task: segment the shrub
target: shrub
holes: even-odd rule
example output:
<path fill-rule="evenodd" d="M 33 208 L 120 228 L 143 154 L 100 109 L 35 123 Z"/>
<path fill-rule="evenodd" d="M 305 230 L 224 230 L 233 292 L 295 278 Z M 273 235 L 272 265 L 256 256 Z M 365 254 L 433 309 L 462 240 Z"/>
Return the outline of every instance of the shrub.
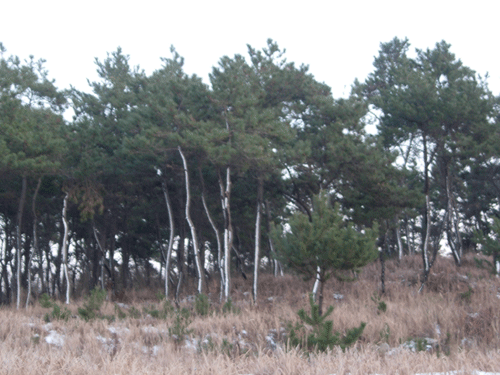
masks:
<path fill-rule="evenodd" d="M 78 315 L 87 322 L 94 319 L 97 317 L 101 307 L 106 297 L 106 291 L 98 288 L 92 290 L 90 295 L 88 296 L 84 305 L 82 308 L 78 308 Z"/>
<path fill-rule="evenodd" d="M 44 308 L 52 308 L 52 313 L 46 313 L 44 317 L 44 321 L 49 322 L 52 320 L 62 320 L 67 321 L 71 316 L 71 311 L 66 307 L 61 308 L 58 304 L 49 297 L 48 294 L 45 293 L 40 296 L 39 303 Z"/>
<path fill-rule="evenodd" d="M 315 304 L 312 293 L 309 299 L 311 311 L 310 315 L 307 315 L 304 309 L 298 310 L 298 315 L 302 322 L 312 326 L 312 331 L 306 338 L 306 331 L 304 325 L 296 322 L 295 326 L 289 325 L 289 344 L 293 347 L 300 347 L 312 351 L 324 351 L 331 349 L 335 346 L 340 346 L 343 350 L 357 341 L 363 332 L 366 325 L 363 321 L 359 327 L 348 330 L 345 335 L 341 337 L 339 332 L 333 333 L 333 321 L 325 319 L 333 312 L 333 306 L 330 306 L 324 315 L 319 315 L 319 305 Z"/>
<path fill-rule="evenodd" d="M 202 316 L 206 316 L 209 314 L 210 304 L 209 300 L 207 295 L 201 293 L 196 296 L 195 301 L 195 310 L 198 315 Z"/>

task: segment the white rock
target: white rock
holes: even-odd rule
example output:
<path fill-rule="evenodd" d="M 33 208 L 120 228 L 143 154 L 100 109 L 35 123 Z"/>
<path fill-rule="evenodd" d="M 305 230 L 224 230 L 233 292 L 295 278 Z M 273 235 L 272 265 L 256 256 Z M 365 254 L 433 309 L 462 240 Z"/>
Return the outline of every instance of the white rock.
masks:
<path fill-rule="evenodd" d="M 53 330 L 52 329 L 46 337 L 45 336 L 45 341 L 50 345 L 54 345 L 60 347 L 62 347 L 64 344 L 64 336 L 60 334 Z"/>

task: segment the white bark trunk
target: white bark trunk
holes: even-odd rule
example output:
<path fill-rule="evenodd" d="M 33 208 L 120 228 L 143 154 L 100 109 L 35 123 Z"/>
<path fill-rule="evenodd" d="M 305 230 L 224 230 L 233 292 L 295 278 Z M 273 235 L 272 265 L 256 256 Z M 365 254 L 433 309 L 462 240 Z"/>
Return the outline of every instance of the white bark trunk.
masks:
<path fill-rule="evenodd" d="M 426 229 L 424 242 L 423 247 L 424 271 L 424 272 L 428 272 L 429 270 L 429 265 L 428 250 L 430 238 L 431 221 L 430 218 L 430 197 L 428 193 L 426 196 L 426 208 L 425 212 L 426 218 Z"/>
<path fill-rule="evenodd" d="M 205 198 L 204 192 L 202 192 L 202 202 L 208 219 L 214 231 L 216 237 L 217 245 L 217 260 L 219 268 L 221 279 L 221 283 L 220 300 L 222 300 L 223 293 L 225 280 L 224 273 L 224 268 L 222 262 L 222 245 L 220 237 L 220 233 L 216 226 L 208 209 Z"/>
<path fill-rule="evenodd" d="M 63 246 L 62 250 L 63 256 L 63 270 L 66 281 L 66 304 L 70 304 L 70 282 L 68 268 L 68 240 L 69 228 L 67 220 L 67 207 L 69 194 L 66 193 L 63 203 L 63 207 L 62 218 L 64 227 Z"/>
<path fill-rule="evenodd" d="M 317 276 L 314 284 L 312 294 L 313 292 L 313 297 L 314 301 L 316 301 L 316 297 L 317 295 L 318 289 L 320 282 L 320 273 L 321 269 L 318 265 L 317 270 Z"/>
<path fill-rule="evenodd" d="M 225 279 L 224 284 L 224 300 L 228 301 L 230 297 L 230 253 L 232 246 L 233 239 L 232 230 L 231 216 L 230 211 L 230 198 L 231 188 L 230 167 L 227 167 L 226 172 L 226 185 L 225 190 L 221 176 L 219 174 L 219 181 L 221 193 L 221 202 L 222 208 L 224 215 L 224 238 L 223 236 L 224 244 L 224 258 L 223 262 L 224 266 L 224 275 Z"/>
<path fill-rule="evenodd" d="M 396 230 L 396 234 L 398 247 L 398 259 L 401 260 L 403 255 L 403 247 L 401 237 L 400 229 L 400 225 L 398 222 L 398 224 L 395 230 Z"/>
<path fill-rule="evenodd" d="M 255 245 L 254 268 L 253 292 L 253 298 L 254 304 L 257 304 L 258 288 L 258 273 L 260 261 L 260 245 L 261 235 L 260 231 L 261 221 L 261 205 L 259 201 L 257 205 L 257 210 L 255 228 Z"/>
<path fill-rule="evenodd" d="M 186 159 L 182 150 L 180 146 L 178 146 L 178 150 L 182 159 L 184 168 L 185 179 L 186 193 L 186 218 L 188 222 L 190 228 L 193 244 L 193 248 L 194 254 L 198 277 L 198 283 L 197 290 L 200 295 L 203 291 L 203 269 L 200 258 L 198 241 L 197 239 L 195 227 L 190 214 L 190 204 L 191 198 L 188 167 Z"/>
<path fill-rule="evenodd" d="M 169 286 L 168 282 L 169 280 L 170 264 L 174 238 L 174 222 L 173 213 L 168 193 L 168 190 L 165 182 L 162 180 L 162 188 L 164 196 L 166 203 L 169 220 L 170 231 L 169 236 L 169 241 L 168 245 L 167 254 L 165 254 L 165 296 L 168 301 L 169 290 Z"/>

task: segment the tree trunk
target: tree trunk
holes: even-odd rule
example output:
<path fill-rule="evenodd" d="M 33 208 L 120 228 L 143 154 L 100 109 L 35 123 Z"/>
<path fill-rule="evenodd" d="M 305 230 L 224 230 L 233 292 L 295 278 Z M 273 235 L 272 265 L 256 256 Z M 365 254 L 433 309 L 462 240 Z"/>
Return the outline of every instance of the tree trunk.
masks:
<path fill-rule="evenodd" d="M 167 208 L 168 215 L 169 221 L 169 239 L 167 251 L 165 255 L 165 293 L 166 299 L 168 299 L 169 291 L 169 277 L 171 256 L 173 247 L 174 235 L 175 228 L 174 225 L 174 221 L 173 212 L 170 200 L 166 183 L 164 179 L 162 179 L 162 188 Z"/>
<path fill-rule="evenodd" d="M 101 289 L 105 291 L 104 274 L 104 264 L 106 257 L 106 253 L 103 242 L 105 242 L 104 238 L 99 238 L 97 230 L 95 226 L 95 224 L 93 224 L 93 230 L 99 251 L 99 255 L 100 277 L 99 277 L 101 285 Z"/>
<path fill-rule="evenodd" d="M 321 269 L 318 265 L 317 269 L 317 273 L 315 282 L 313 286 L 313 290 L 312 292 L 313 296 L 313 300 L 316 301 L 318 297 L 318 290 L 320 282 L 320 277 Z"/>
<path fill-rule="evenodd" d="M 190 228 L 193 246 L 193 249 L 198 279 L 197 291 L 199 294 L 203 293 L 204 269 L 203 265 L 201 263 L 200 256 L 199 252 L 200 252 L 196 230 L 194 223 L 191 218 L 190 212 L 191 198 L 188 165 L 185 157 L 180 146 L 178 146 L 178 150 L 182 159 L 184 168 L 185 179 L 186 195 L 186 217 L 188 224 Z"/>
<path fill-rule="evenodd" d="M 266 199 L 265 204 L 267 223 L 268 237 L 270 252 L 272 258 L 273 266 L 273 274 L 276 278 L 278 275 L 283 276 L 283 270 L 280 262 L 278 261 L 272 240 L 270 235 L 271 231 L 271 220 L 270 209 L 268 199 L 267 201 Z"/>
<path fill-rule="evenodd" d="M 260 262 L 261 233 L 261 218 L 262 214 L 263 192 L 263 181 L 262 177 L 258 177 L 257 198 L 257 208 L 256 212 L 255 233 L 255 244 L 254 269 L 253 292 L 253 300 L 254 304 L 257 304 L 258 290 L 258 274 Z"/>
<path fill-rule="evenodd" d="M 26 309 L 28 308 L 31 295 L 32 280 L 31 279 L 31 266 L 33 254 L 38 253 L 38 243 L 37 228 L 38 222 L 36 210 L 36 199 L 40 188 L 42 177 L 39 177 L 35 191 L 33 197 L 32 203 L 33 223 L 33 250 L 30 255 L 30 258 L 28 264 L 28 289 L 26 303 Z M 43 278 L 42 281 L 43 284 Z"/>
<path fill-rule="evenodd" d="M 322 277 L 321 277 L 317 280 L 319 280 L 319 288 L 318 307 L 318 313 L 320 317 L 322 315 L 323 297 L 324 286 L 324 282 Z"/>
<path fill-rule="evenodd" d="M 64 198 L 63 205 L 62 217 L 64 228 L 63 245 L 62 243 L 63 249 L 62 248 L 63 256 L 63 269 L 66 282 L 66 304 L 70 304 L 70 284 L 71 284 L 69 276 L 68 265 L 68 240 L 69 228 L 67 218 L 67 207 L 69 195 L 70 194 L 66 193 Z"/>
<path fill-rule="evenodd" d="M 221 201 L 224 219 L 224 274 L 225 278 L 224 287 L 224 299 L 227 303 L 230 297 L 230 252 L 232 248 L 233 238 L 233 232 L 231 216 L 230 203 L 231 186 L 230 167 L 226 167 L 226 183 L 225 190 L 220 172 L 218 177 L 219 181 L 221 196 Z"/>
<path fill-rule="evenodd" d="M 217 264 L 219 269 L 221 282 L 220 293 L 220 301 L 222 301 L 224 293 L 224 286 L 225 282 L 224 269 L 222 261 L 222 245 L 220 237 L 220 233 L 209 211 L 206 203 L 205 194 L 205 188 L 203 176 L 201 170 L 201 166 L 199 170 L 202 189 L 202 201 L 205 212 L 214 232 L 216 237 L 217 247 Z"/>
<path fill-rule="evenodd" d="M 456 216 L 456 210 L 454 202 L 453 194 L 451 191 L 450 183 L 450 179 L 447 172 L 446 174 L 445 181 L 446 193 L 447 209 L 446 224 L 445 222 L 446 229 L 447 241 L 453 256 L 456 265 L 460 267 L 461 263 L 462 247 L 462 242 L 459 230 L 458 223 L 458 219 Z"/>
<path fill-rule="evenodd" d="M 399 220 L 399 218 L 397 218 L 397 225 L 395 229 L 397 242 L 398 248 L 398 260 L 401 260 L 403 256 L 403 246 L 401 236 L 401 228 Z"/>
<path fill-rule="evenodd" d="M 176 290 L 175 300 L 177 304 L 179 301 L 179 296 L 181 291 L 183 279 L 185 272 L 185 221 L 181 220 L 179 231 L 180 239 L 179 244 L 177 250 L 177 266 L 179 275 L 177 285 Z"/>
<path fill-rule="evenodd" d="M 431 224 L 430 211 L 430 199 L 429 176 L 429 165 L 427 145 L 427 141 L 425 135 L 423 135 L 424 161 L 424 187 L 425 201 L 424 224 L 424 231 L 423 236 L 424 238 L 422 250 L 423 264 L 424 268 L 423 279 L 419 292 L 422 291 L 427 280 L 430 270 L 428 253 L 428 249 L 430 240 L 430 228 Z"/>
<path fill-rule="evenodd" d="M 18 310 L 20 306 L 21 290 L 21 233 L 22 219 L 26 197 L 27 183 L 27 179 L 26 175 L 22 175 L 22 186 L 21 195 L 18 208 L 17 219 L 17 223 L 16 240 L 17 244 L 16 261 L 16 272 L 17 290 L 17 294 L 16 307 Z"/>

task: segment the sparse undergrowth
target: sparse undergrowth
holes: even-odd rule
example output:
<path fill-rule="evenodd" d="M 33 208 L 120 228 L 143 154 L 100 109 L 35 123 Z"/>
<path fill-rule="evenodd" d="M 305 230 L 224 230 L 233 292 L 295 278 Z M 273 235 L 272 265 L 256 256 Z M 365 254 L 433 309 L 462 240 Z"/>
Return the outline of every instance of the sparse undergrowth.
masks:
<path fill-rule="evenodd" d="M 320 321 L 303 309 L 309 305 L 313 309 L 308 292 L 311 286 L 292 276 L 277 278 L 263 274 L 258 306 L 251 304 L 250 283 L 236 279 L 233 293 L 234 299 L 225 304 L 218 302 L 216 286 L 211 289 L 212 294 L 186 298 L 176 308 L 170 301 L 154 297 L 124 304 L 105 300 L 105 294 L 97 289 L 80 303 L 64 306 L 45 296 L 39 297 L 39 303 L 25 311 L 8 308 L 0 308 L 0 373 L 19 374 L 60 372 L 118 374 L 130 373 L 263 374 L 343 374 L 389 373 L 410 374 L 434 371 L 472 370 L 497 371 L 500 360 L 500 282 L 470 261 L 458 270 L 445 259 L 439 259 L 424 293 L 417 294 L 418 285 L 409 276 L 417 260 L 405 259 L 400 266 L 387 262 L 386 295 L 378 294 L 376 282 L 379 264 L 370 265 L 354 283 L 333 282 L 331 288 L 325 291 L 325 304 L 335 306 L 334 310 L 324 315 Z M 287 322 L 296 322 L 299 309 L 302 322 L 287 330 Z M 314 352 L 315 347 L 325 352 Z M 358 327 L 354 333 L 350 327 Z M 341 342 L 343 337 L 352 338 Z"/>

